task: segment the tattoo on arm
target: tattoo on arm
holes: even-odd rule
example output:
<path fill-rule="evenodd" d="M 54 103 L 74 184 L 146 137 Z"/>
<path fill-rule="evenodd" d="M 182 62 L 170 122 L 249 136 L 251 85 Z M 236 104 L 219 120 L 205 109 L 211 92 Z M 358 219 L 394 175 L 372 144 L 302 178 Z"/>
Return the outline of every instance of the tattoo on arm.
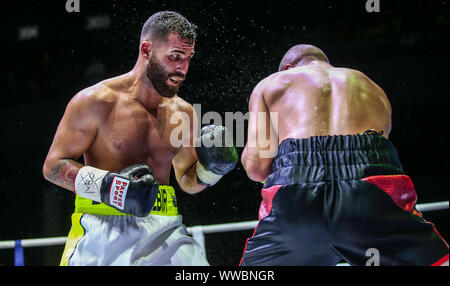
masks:
<path fill-rule="evenodd" d="M 103 180 L 103 177 L 100 177 L 96 178 L 96 176 L 94 172 L 89 172 L 85 175 L 80 175 L 81 180 L 79 181 L 78 185 L 83 185 L 85 190 L 84 193 L 96 193 L 100 191 L 98 188 L 97 182 L 100 181 L 100 186 L 101 184 L 101 180 Z"/>
<path fill-rule="evenodd" d="M 75 179 L 79 170 L 83 165 L 73 160 L 60 160 L 56 165 L 52 167 L 47 179 L 51 182 L 59 186 L 72 191 L 74 190 L 74 185 Z"/>

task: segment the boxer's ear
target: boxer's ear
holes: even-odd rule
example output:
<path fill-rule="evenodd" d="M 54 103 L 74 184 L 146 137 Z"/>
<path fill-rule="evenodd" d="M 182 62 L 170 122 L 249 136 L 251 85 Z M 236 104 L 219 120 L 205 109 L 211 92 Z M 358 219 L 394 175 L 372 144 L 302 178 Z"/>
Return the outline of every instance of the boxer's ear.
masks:
<path fill-rule="evenodd" d="M 285 71 L 286 70 L 290 70 L 288 69 L 294 68 L 294 66 L 290 64 L 286 64 L 283 69 Z"/>
<path fill-rule="evenodd" d="M 151 50 L 152 46 L 151 42 L 147 41 L 142 41 L 140 45 L 140 53 L 144 58 L 149 59 L 151 55 Z"/>

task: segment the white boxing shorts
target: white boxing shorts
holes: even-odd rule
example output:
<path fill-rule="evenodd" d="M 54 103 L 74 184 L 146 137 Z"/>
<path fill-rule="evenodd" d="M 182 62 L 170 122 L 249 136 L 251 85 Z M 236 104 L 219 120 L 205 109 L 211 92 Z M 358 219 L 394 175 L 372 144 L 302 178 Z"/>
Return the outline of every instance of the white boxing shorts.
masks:
<path fill-rule="evenodd" d="M 123 214 L 112 208 L 103 204 L 99 204 L 77 196 L 75 204 L 75 211 L 72 217 L 72 225 L 61 261 L 61 266 L 209 266 L 201 247 L 187 232 L 186 228 L 182 223 L 182 216 L 178 214 L 178 210 L 176 205 L 175 190 L 170 186 L 160 186 L 160 192 L 150 215 L 143 218 Z"/>

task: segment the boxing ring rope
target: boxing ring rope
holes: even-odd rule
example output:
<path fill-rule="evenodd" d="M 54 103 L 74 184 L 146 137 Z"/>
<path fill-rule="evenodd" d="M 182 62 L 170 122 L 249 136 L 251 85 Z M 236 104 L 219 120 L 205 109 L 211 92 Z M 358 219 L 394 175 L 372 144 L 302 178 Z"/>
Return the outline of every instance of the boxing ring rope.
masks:
<path fill-rule="evenodd" d="M 209 225 L 201 226 L 203 225 L 188 227 L 187 228 L 188 233 L 201 245 L 206 255 L 205 240 L 204 234 L 249 230 L 254 229 L 257 225 L 259 221 L 250 221 L 233 223 L 229 223 Z M 28 247 L 41 247 L 48 246 L 63 245 L 66 243 L 67 237 L 62 237 L 39 238 L 31 239 L 26 239 L 14 240 L 0 241 L 0 249 L 15 249 L 15 266 L 22 266 L 24 261 L 23 254 L 23 248 Z M 449 201 L 444 201 L 440 202 L 417 204 L 416 207 L 417 211 L 422 212 L 429 212 L 449 209 Z M 338 266 L 345 266 L 348 264 L 342 263 Z"/>

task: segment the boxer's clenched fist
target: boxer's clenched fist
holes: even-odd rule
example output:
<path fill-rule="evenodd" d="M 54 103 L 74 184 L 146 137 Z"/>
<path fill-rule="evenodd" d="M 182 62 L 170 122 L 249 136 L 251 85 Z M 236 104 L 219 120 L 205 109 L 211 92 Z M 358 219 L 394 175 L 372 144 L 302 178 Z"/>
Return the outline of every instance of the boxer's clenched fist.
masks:
<path fill-rule="evenodd" d="M 206 186 L 210 186 L 215 184 L 225 175 L 234 169 L 238 160 L 237 150 L 232 143 L 232 134 L 228 133 L 226 128 L 222 126 L 209 125 L 202 128 L 201 135 L 197 140 L 196 145 L 196 153 L 198 157 L 198 161 L 196 165 L 196 174 L 199 183 Z"/>
<path fill-rule="evenodd" d="M 155 179 L 149 166 L 142 164 L 137 164 L 129 167 L 117 173 L 86 166 L 80 169 L 75 180 L 75 191 L 77 195 L 98 202 L 103 203 L 116 209 L 124 213 L 134 215 L 138 217 L 144 217 L 150 214 L 156 199 L 159 188 L 159 184 Z"/>

